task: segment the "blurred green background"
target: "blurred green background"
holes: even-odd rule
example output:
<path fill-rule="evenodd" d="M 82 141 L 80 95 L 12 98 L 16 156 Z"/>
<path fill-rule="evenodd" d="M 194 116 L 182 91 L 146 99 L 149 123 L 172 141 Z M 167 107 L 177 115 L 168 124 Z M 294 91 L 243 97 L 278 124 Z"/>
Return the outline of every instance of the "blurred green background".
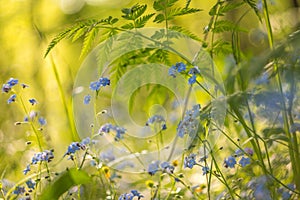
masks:
<path fill-rule="evenodd" d="M 154 1 L 105 0 L 1 0 L 0 5 L 0 63 L 1 83 L 5 83 L 10 77 L 18 78 L 21 83 L 26 83 L 31 87 L 23 94 L 29 98 L 36 98 L 39 103 L 36 108 L 47 120 L 47 125 L 43 131 L 50 147 L 55 149 L 57 155 L 63 155 L 68 145 L 72 140 L 72 136 L 66 114 L 51 64 L 51 57 L 55 62 L 62 85 L 67 98 L 67 102 L 71 109 L 73 83 L 77 72 L 84 58 L 79 58 L 82 45 L 82 39 L 75 43 L 65 40 L 58 44 L 47 58 L 43 58 L 47 47 L 53 37 L 61 31 L 82 19 L 93 18 L 99 19 L 111 16 L 121 18 L 121 8 L 130 7 L 136 3 L 152 5 Z M 16 105 L 5 103 L 9 95 L 1 94 L 0 102 L 0 175 L 13 180 L 21 175 L 24 168 L 29 161 L 30 156 L 35 149 L 30 145 L 26 145 L 26 141 L 30 140 L 28 132 L 30 127 L 13 125 L 17 121 L 23 121 L 24 113 L 21 108 Z M 295 7 L 299 2 L 291 0 L 272 0 L 271 13 L 271 19 L 277 41 L 281 40 L 299 24 L 299 11 Z M 261 54 L 268 48 L 267 36 L 262 24 L 261 25 L 251 10 L 241 22 L 241 26 L 249 31 L 241 33 L 241 45 L 245 55 L 253 56 Z M 208 11 L 216 1 L 198 1 L 192 1 L 191 7 L 203 8 L 202 12 L 177 19 L 173 23 L 187 28 L 201 38 L 203 38 L 203 29 L 209 22 L 210 18 Z M 226 18 L 236 21 L 248 8 L 244 5 L 242 8 L 231 13 Z M 224 73 L 228 55 L 220 54 L 215 59 L 221 68 Z M 230 33 L 217 36 L 230 39 Z M 186 1 L 181 1 L 183 5 Z M 222 76 L 226 78 L 226 73 Z"/>

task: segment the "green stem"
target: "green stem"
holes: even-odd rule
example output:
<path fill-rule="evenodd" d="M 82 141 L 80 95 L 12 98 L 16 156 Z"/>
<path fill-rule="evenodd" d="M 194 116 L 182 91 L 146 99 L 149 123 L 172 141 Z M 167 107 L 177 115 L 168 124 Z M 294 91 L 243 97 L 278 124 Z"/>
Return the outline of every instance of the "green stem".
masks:
<path fill-rule="evenodd" d="M 187 110 L 188 102 L 192 89 L 192 84 L 189 89 L 184 103 L 184 107 L 181 118 L 183 119 L 186 111 Z M 174 141 L 171 148 L 171 151 L 168 157 L 167 161 L 170 161 L 172 157 L 175 150 L 176 145 L 177 143 L 178 137 L 177 133 L 174 140 Z"/>
<path fill-rule="evenodd" d="M 277 84 L 281 95 L 281 104 L 283 108 L 283 112 L 284 128 L 286 134 L 289 140 L 289 147 L 290 145 L 289 151 L 294 177 L 294 181 L 296 185 L 297 190 L 300 190 L 300 164 L 299 159 L 300 161 L 299 146 L 296 134 L 292 135 L 290 131 L 290 127 L 288 119 L 288 112 L 285 104 L 284 93 L 283 91 L 281 78 L 276 60 L 275 61 L 273 67 L 276 77 Z M 268 5 L 266 0 L 263 0 L 264 12 L 264 16 L 268 34 L 268 38 L 269 44 L 271 50 L 274 50 L 273 37 L 273 33 L 269 15 Z"/>
<path fill-rule="evenodd" d="M 66 113 L 69 125 L 70 128 L 72 133 L 72 140 L 75 141 L 79 141 L 80 139 L 77 133 L 71 111 L 69 109 L 67 101 L 62 85 L 59 75 L 58 71 L 57 70 L 56 65 L 52 56 L 51 57 L 51 61 L 52 69 L 54 73 L 55 77 L 58 87 L 61 97 L 65 111 L 65 113 Z"/>

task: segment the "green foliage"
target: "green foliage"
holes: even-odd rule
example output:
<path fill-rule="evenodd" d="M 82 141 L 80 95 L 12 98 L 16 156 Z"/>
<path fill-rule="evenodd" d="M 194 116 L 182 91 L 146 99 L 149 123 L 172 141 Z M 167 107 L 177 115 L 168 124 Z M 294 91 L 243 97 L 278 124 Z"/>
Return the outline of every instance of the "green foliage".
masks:
<path fill-rule="evenodd" d="M 83 171 L 76 169 L 72 168 L 65 172 L 53 183 L 44 189 L 43 193 L 42 194 L 39 198 L 41 200 L 59 199 L 59 197 L 67 191 L 73 186 L 89 183 L 91 179 L 87 173 Z"/>
<path fill-rule="evenodd" d="M 178 0 L 168 1 L 170 0 L 159 0 L 154 2 L 153 7 L 155 10 L 162 13 L 157 14 L 154 20 L 154 22 L 159 23 L 163 23 L 161 22 L 172 20 L 177 16 L 181 16 L 194 13 L 201 11 L 201 9 L 194 8 L 190 8 L 188 7 L 190 2 L 187 2 L 186 7 L 182 8 L 178 7 L 176 8 L 172 8 L 173 6 Z"/>
<path fill-rule="evenodd" d="M 214 25 L 213 30 L 212 28 L 212 32 L 217 33 L 222 33 L 226 31 L 229 31 L 242 30 L 241 28 L 237 27 L 238 26 L 234 23 L 230 21 L 226 20 L 221 20 L 217 21 Z"/>
<path fill-rule="evenodd" d="M 133 23 L 129 23 L 122 26 L 120 27 L 122 28 L 130 30 L 131 29 L 137 28 L 141 28 L 145 26 L 146 24 L 154 14 L 154 13 L 143 15 L 145 16 L 142 16 L 145 12 L 147 8 L 147 5 L 141 5 L 137 4 L 130 8 L 121 9 L 123 14 L 122 17 L 127 20 L 133 21 Z"/>

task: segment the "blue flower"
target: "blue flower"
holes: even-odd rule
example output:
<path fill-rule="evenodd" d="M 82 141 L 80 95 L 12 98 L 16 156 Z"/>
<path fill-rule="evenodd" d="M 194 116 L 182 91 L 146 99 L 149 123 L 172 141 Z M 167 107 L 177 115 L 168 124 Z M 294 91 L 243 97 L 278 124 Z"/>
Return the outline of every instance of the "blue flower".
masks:
<path fill-rule="evenodd" d="M 251 156 L 253 156 L 253 152 L 254 154 L 253 149 L 246 147 L 244 150 L 245 152 Z"/>
<path fill-rule="evenodd" d="M 15 102 L 16 98 L 16 94 L 12 94 L 14 95 L 11 95 L 7 101 L 7 104 L 9 104 L 13 102 Z"/>
<path fill-rule="evenodd" d="M 11 86 L 8 84 L 3 84 L 2 88 L 2 92 L 8 93 L 11 89 Z"/>
<path fill-rule="evenodd" d="M 38 104 L 37 103 L 37 101 L 33 98 L 31 99 L 29 99 L 29 101 L 31 104 L 32 105 Z"/>
<path fill-rule="evenodd" d="M 194 165 L 198 164 L 196 162 L 196 154 L 190 154 L 189 156 L 185 157 L 184 162 L 184 168 L 188 168 L 192 169 Z"/>
<path fill-rule="evenodd" d="M 78 142 L 72 142 L 68 147 L 67 151 L 64 156 L 66 155 L 70 155 L 75 153 L 77 151 L 81 149 L 81 144 Z"/>
<path fill-rule="evenodd" d="M 10 78 L 7 83 L 8 84 L 11 86 L 13 86 L 17 84 L 18 84 L 18 80 L 13 78 Z"/>
<path fill-rule="evenodd" d="M 38 164 L 36 163 L 44 161 L 48 162 L 51 162 L 54 157 L 52 149 L 51 151 L 49 150 L 45 150 L 42 152 L 37 153 L 33 156 L 32 160 L 32 164 Z"/>
<path fill-rule="evenodd" d="M 148 119 L 146 123 L 146 126 L 149 126 L 151 124 L 157 123 L 161 125 L 161 130 L 165 130 L 167 129 L 166 122 L 163 116 L 159 115 L 154 115 Z"/>
<path fill-rule="evenodd" d="M 189 78 L 188 83 L 191 85 L 195 83 L 196 81 L 196 75 L 201 73 L 200 72 L 200 71 L 198 67 L 196 66 L 193 67 L 193 69 L 192 67 L 188 73 L 189 74 L 193 75 Z"/>
<path fill-rule="evenodd" d="M 39 117 L 38 121 L 41 126 L 46 125 L 47 122 L 46 119 L 42 118 L 44 117 Z"/>
<path fill-rule="evenodd" d="M 199 70 L 198 66 L 195 66 L 189 70 L 188 74 L 195 75 L 200 74 L 200 70 Z"/>
<path fill-rule="evenodd" d="M 87 145 L 91 143 L 91 139 L 88 137 L 86 138 L 84 138 L 81 142 L 82 145 Z"/>
<path fill-rule="evenodd" d="M 99 82 L 101 86 L 105 86 L 110 85 L 110 80 L 107 78 L 105 78 L 101 77 L 98 82 Z"/>
<path fill-rule="evenodd" d="M 168 74 L 173 77 L 175 78 L 176 76 L 176 70 L 175 66 L 171 66 L 173 67 L 169 68 Z"/>
<path fill-rule="evenodd" d="M 14 85 L 18 84 L 18 80 L 13 78 L 11 78 L 4 84 L 3 84 L 2 88 L 2 92 L 8 93 Z"/>
<path fill-rule="evenodd" d="M 196 81 L 196 75 L 194 75 L 188 79 L 188 83 L 191 85 L 195 83 Z"/>
<path fill-rule="evenodd" d="M 197 130 L 199 122 L 198 119 L 198 117 L 200 113 L 200 108 L 201 108 L 199 104 L 196 105 L 195 104 L 191 110 L 187 110 L 183 119 L 179 124 L 177 128 L 177 135 L 182 138 L 185 134 L 189 133 L 189 134 L 191 137 L 196 130 Z"/>
<path fill-rule="evenodd" d="M 107 124 L 102 125 L 99 130 L 98 132 L 99 134 L 106 133 L 110 133 L 111 129 L 112 130 L 116 133 L 115 137 L 115 141 L 120 141 L 118 140 L 123 139 L 123 135 L 125 134 L 126 130 L 127 129 L 118 126 L 107 123 Z"/>
<path fill-rule="evenodd" d="M 137 197 L 138 199 L 139 200 L 144 197 L 144 196 L 140 194 L 137 190 L 131 190 L 131 193 L 125 193 L 121 195 L 118 199 L 119 200 L 133 200 L 134 197 Z"/>
<path fill-rule="evenodd" d="M 186 65 L 184 63 L 180 62 L 175 64 L 177 65 L 176 66 L 177 70 L 179 73 L 186 70 Z"/>
<path fill-rule="evenodd" d="M 234 168 L 236 163 L 236 159 L 234 157 L 230 156 L 224 160 L 224 165 L 227 169 L 229 167 L 230 168 Z"/>
<path fill-rule="evenodd" d="M 30 180 L 26 181 L 26 184 L 29 189 L 35 189 L 35 185 L 36 185 L 35 181 L 32 180 L 32 179 L 28 179 Z"/>
<path fill-rule="evenodd" d="M 177 63 L 169 68 L 169 72 L 168 70 L 169 75 L 174 77 L 175 78 L 176 76 L 177 71 L 178 73 L 182 72 L 186 70 L 186 65 L 184 63 L 180 62 Z"/>
<path fill-rule="evenodd" d="M 84 104 L 89 104 L 91 100 L 91 96 L 89 94 L 85 96 L 84 97 L 84 102 L 83 100 Z"/>
<path fill-rule="evenodd" d="M 99 90 L 101 85 L 100 84 L 98 81 L 94 81 L 96 82 L 91 82 L 90 85 L 90 89 L 96 91 L 98 91 Z"/>
<path fill-rule="evenodd" d="M 242 157 L 240 161 L 239 160 L 239 164 L 243 167 L 244 167 L 249 164 L 250 164 L 250 158 L 248 158 Z"/>
<path fill-rule="evenodd" d="M 23 171 L 23 174 L 26 175 L 31 169 L 30 170 L 30 165 L 29 163 Z"/>
<path fill-rule="evenodd" d="M 159 161 L 153 161 L 153 162 L 149 164 L 148 168 L 147 172 L 148 170 L 148 172 L 151 176 L 155 174 L 159 169 Z"/>
<path fill-rule="evenodd" d="M 140 199 L 144 197 L 144 196 L 140 194 L 137 190 L 131 190 L 131 192 L 136 198 L 137 196 L 139 200 Z"/>
<path fill-rule="evenodd" d="M 113 127 L 113 125 L 108 123 L 107 123 L 103 125 L 102 125 L 99 130 L 98 132 L 99 134 L 104 133 L 109 133 L 110 131 Z"/>
<path fill-rule="evenodd" d="M 287 200 L 291 199 L 292 193 L 292 191 L 291 191 L 286 188 L 281 187 L 281 188 L 278 189 L 278 193 L 280 193 L 282 198 L 282 200 Z M 287 187 L 292 190 L 295 190 L 296 189 L 295 184 L 288 184 Z"/>
<path fill-rule="evenodd" d="M 208 172 L 209 174 L 209 167 L 202 167 L 203 175 L 207 174 Z"/>
<path fill-rule="evenodd" d="M 102 86 L 104 87 L 105 86 L 110 85 L 110 80 L 107 78 L 105 78 L 101 77 L 98 81 L 92 82 L 90 84 L 90 89 L 95 91 L 99 91 Z"/>
<path fill-rule="evenodd" d="M 259 200 L 272 200 L 271 194 L 269 190 L 267 189 L 265 185 L 259 184 L 254 191 L 253 195 L 254 197 L 254 199 Z"/>
<path fill-rule="evenodd" d="M 17 186 L 13 192 L 13 194 L 20 195 L 24 194 L 25 192 L 25 187 Z"/>
<path fill-rule="evenodd" d="M 160 165 L 164 172 L 165 171 L 169 173 L 173 173 L 175 168 L 174 167 L 173 165 L 170 165 L 170 163 L 165 161 L 166 162 L 162 162 Z"/>
<path fill-rule="evenodd" d="M 129 193 L 125 193 L 121 195 L 118 199 L 119 200 L 132 200 L 134 198 L 133 194 Z"/>

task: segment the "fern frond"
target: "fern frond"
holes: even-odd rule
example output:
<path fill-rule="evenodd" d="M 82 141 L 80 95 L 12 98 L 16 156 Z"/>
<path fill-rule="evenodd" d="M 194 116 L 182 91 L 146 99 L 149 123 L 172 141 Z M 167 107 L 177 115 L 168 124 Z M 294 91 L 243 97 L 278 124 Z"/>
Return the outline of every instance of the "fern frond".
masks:
<path fill-rule="evenodd" d="M 158 14 L 157 16 L 156 14 L 155 20 L 154 18 L 153 22 L 158 23 L 163 23 L 161 22 L 165 21 L 165 16 L 162 14 Z"/>
<path fill-rule="evenodd" d="M 176 9 L 171 9 L 168 14 L 167 17 L 168 20 L 173 19 L 174 16 L 179 16 L 195 13 L 201 11 L 201 9 L 193 8 L 174 8 Z"/>
<path fill-rule="evenodd" d="M 73 27 L 68 29 L 67 29 L 64 31 L 60 33 L 55 37 L 54 38 L 50 43 L 47 48 L 45 53 L 44 58 L 48 55 L 51 50 L 63 39 L 67 37 L 69 33 L 70 32 L 75 28 Z"/>
<path fill-rule="evenodd" d="M 91 28 L 87 34 L 85 34 L 85 36 L 82 49 L 81 53 L 80 58 L 82 58 L 82 56 L 86 55 L 86 54 L 90 49 L 94 41 L 98 31 L 98 29 L 94 27 L 92 28 L 91 26 Z"/>
<path fill-rule="evenodd" d="M 229 31 L 246 31 L 232 22 L 227 20 L 220 20 L 218 21 L 214 24 L 213 30 L 212 28 L 212 32 L 217 33 L 219 33 Z"/>
<path fill-rule="evenodd" d="M 192 0 L 187 0 L 186 3 L 185 8 L 188 8 Z"/>
<path fill-rule="evenodd" d="M 135 20 L 141 16 L 146 11 L 147 7 L 147 5 L 146 4 L 142 5 L 137 4 L 135 5 L 134 6 L 130 8 L 126 8 L 122 9 L 122 13 L 125 15 L 122 15 L 123 18 L 129 20 Z"/>
<path fill-rule="evenodd" d="M 157 11 L 162 11 L 173 6 L 178 0 L 156 0 L 153 5 L 153 8 Z"/>
<path fill-rule="evenodd" d="M 176 31 L 183 34 L 185 36 L 193 39 L 199 41 L 201 41 L 201 39 L 197 36 L 188 30 L 182 27 L 178 26 L 173 26 L 168 28 L 171 30 Z"/>
<path fill-rule="evenodd" d="M 259 11 L 257 7 L 256 1 L 254 0 L 242 0 L 249 5 L 254 11 L 261 22 L 261 17 L 259 13 Z"/>
<path fill-rule="evenodd" d="M 243 2 L 229 2 L 223 6 L 221 6 L 218 13 L 219 15 L 223 15 L 230 11 L 231 11 L 243 5 L 245 3 Z"/>
<path fill-rule="evenodd" d="M 141 28 L 145 26 L 145 25 L 150 19 L 154 14 L 155 13 L 150 13 L 152 14 L 148 14 L 141 17 L 136 20 L 135 25 L 136 28 Z"/>
<path fill-rule="evenodd" d="M 87 31 L 85 26 L 84 26 L 80 27 L 80 28 L 76 30 L 77 31 L 73 33 L 75 34 L 71 34 L 70 32 L 70 35 L 73 35 L 72 42 L 74 42 L 84 35 L 86 32 Z"/>
<path fill-rule="evenodd" d="M 134 27 L 135 27 L 133 23 L 130 23 L 126 24 L 122 26 L 121 27 L 121 28 L 129 30 L 134 29 Z"/>

